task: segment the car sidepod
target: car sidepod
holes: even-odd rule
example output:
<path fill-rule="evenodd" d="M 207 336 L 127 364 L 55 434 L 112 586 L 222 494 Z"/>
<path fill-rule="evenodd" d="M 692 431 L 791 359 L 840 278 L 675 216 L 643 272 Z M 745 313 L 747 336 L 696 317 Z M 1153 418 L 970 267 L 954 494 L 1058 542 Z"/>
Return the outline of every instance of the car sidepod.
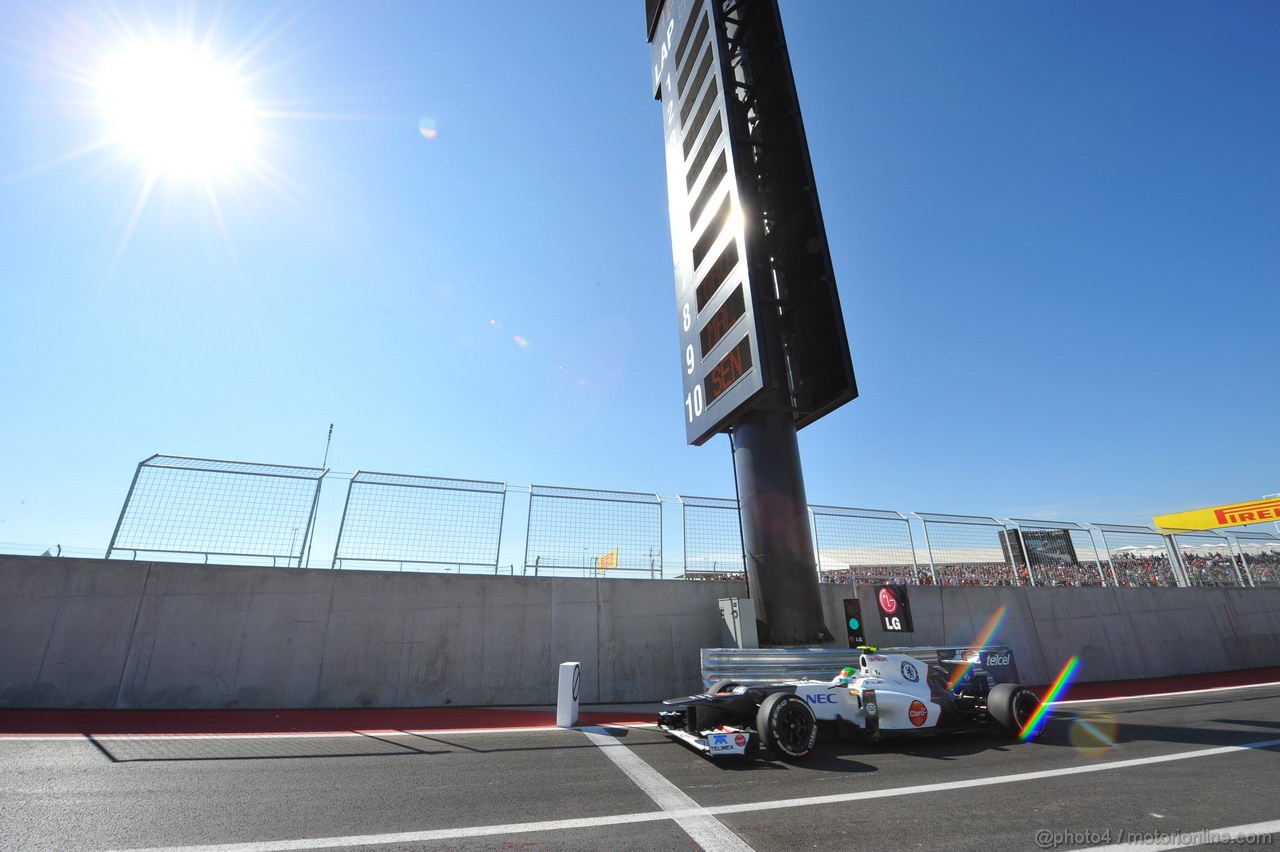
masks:
<path fill-rule="evenodd" d="M 943 708 L 935 699 L 927 680 L 928 666 L 907 655 L 873 655 L 863 657 L 862 674 L 851 685 L 851 691 L 856 695 L 865 695 L 874 692 L 877 711 L 877 732 L 910 733 L 938 728 L 943 716 Z"/>

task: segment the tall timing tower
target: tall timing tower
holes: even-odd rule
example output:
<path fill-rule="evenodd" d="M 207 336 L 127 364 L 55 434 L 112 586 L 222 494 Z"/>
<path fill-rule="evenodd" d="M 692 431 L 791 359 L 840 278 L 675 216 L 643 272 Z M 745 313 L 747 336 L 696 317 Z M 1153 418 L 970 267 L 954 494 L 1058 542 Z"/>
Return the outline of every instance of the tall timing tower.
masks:
<path fill-rule="evenodd" d="M 818 591 L 818 579 L 796 431 L 858 396 L 856 383 L 791 68 L 776 0 L 645 0 L 655 96 L 662 104 L 687 441 L 698 446 L 722 431 L 731 434 L 749 588 L 755 605 L 761 642 L 773 645 L 814 644 L 829 640 Z"/>

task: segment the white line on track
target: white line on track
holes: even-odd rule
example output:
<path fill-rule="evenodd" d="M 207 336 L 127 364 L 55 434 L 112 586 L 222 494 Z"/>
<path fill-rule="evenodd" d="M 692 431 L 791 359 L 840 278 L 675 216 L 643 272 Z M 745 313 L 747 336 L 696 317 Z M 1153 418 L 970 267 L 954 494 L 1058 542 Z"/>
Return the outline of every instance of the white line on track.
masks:
<path fill-rule="evenodd" d="M 603 727 L 581 728 L 581 730 L 609 759 L 688 834 L 701 847 L 709 852 L 752 852 L 752 848 L 722 823 L 705 811 L 690 797 L 625 746 Z"/>
<path fill-rule="evenodd" d="M 1280 681 L 1263 683 L 1210 688 L 1162 693 L 1090 699 L 1068 700 L 1051 702 L 1051 706 L 1057 706 L 1148 699 L 1194 695 L 1234 690 L 1280 686 Z"/>
<path fill-rule="evenodd" d="M 1112 761 L 1098 765 L 1088 765 L 932 784 L 783 800 L 711 807 L 705 810 L 715 815 L 785 808 L 801 807 L 938 792 L 976 787 L 1050 779 L 1065 776 L 1131 768 L 1139 766 L 1230 754 L 1250 750 L 1280 747 L 1280 738 L 1234 746 L 1228 746 L 1118 761 Z"/>
<path fill-rule="evenodd" d="M 340 847 L 419 843 L 433 841 L 562 830 L 650 822 L 669 819 L 680 820 L 730 814 L 812 806 L 881 798 L 906 796 L 985 786 L 1051 779 L 1069 775 L 1088 774 L 1155 764 L 1217 756 L 1280 746 L 1280 739 L 1090 765 L 925 785 L 732 805 L 598 817 L 385 834 L 191 846 L 161 847 L 127 850 L 131 852 L 295 852 Z"/>
<path fill-rule="evenodd" d="M 1212 829 L 1135 833 L 1151 836 L 1151 842 L 1139 841 L 1105 846 L 1088 847 L 1088 852 L 1159 852 L 1205 845 L 1216 845 L 1231 841 L 1244 841 L 1249 845 L 1256 844 L 1259 838 L 1280 832 L 1280 819 L 1263 822 Z M 1271 846 L 1269 841 L 1257 845 Z"/>

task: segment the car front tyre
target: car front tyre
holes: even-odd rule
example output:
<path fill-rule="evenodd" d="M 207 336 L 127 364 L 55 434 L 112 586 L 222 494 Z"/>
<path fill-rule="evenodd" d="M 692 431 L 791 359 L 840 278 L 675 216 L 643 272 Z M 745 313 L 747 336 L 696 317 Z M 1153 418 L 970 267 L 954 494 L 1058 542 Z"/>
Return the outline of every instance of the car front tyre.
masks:
<path fill-rule="evenodd" d="M 817 736 L 817 724 L 813 713 L 804 700 L 791 693 L 772 693 L 762 702 L 757 713 L 756 727 L 762 745 L 784 760 L 798 760 L 806 756 L 815 745 Z"/>

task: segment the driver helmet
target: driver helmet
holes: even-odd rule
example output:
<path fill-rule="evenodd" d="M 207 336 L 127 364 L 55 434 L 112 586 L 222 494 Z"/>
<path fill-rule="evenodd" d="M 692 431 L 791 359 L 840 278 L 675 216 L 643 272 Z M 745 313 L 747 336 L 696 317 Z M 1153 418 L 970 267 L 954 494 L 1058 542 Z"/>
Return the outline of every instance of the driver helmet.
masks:
<path fill-rule="evenodd" d="M 835 679 L 835 683 L 845 684 L 849 683 L 853 678 L 856 670 L 852 667 L 844 667 L 837 675 Z"/>

